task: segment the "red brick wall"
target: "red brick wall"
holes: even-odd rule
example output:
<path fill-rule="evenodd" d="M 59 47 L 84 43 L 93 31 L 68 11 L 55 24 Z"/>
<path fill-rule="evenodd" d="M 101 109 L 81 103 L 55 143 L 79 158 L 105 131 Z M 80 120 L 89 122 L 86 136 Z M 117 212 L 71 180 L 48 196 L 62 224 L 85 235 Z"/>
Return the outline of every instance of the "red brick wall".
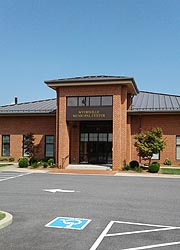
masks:
<path fill-rule="evenodd" d="M 57 119 L 57 141 L 59 142 L 57 156 L 57 160 L 59 167 L 62 167 L 62 158 L 66 158 L 63 167 L 66 167 L 69 163 L 70 152 L 72 158 L 76 163 L 79 158 L 79 148 L 78 151 L 75 145 L 79 145 L 79 136 L 73 138 L 73 143 L 71 153 L 69 148 L 70 138 L 70 125 L 69 128 L 66 119 L 66 96 L 82 96 L 109 95 L 113 95 L 113 118 L 114 122 L 113 129 L 113 169 L 118 169 L 122 168 L 123 164 L 127 157 L 127 141 L 129 141 L 129 138 L 127 138 L 127 104 L 127 88 L 119 85 L 106 85 L 102 86 L 83 86 L 65 87 L 61 87 L 57 89 L 58 106 L 58 110 L 59 116 Z"/>
<path fill-rule="evenodd" d="M 176 161 L 176 135 L 180 135 L 180 115 L 172 114 L 166 114 L 164 115 L 159 114 L 155 115 L 142 115 L 140 119 L 140 116 L 131 116 L 131 130 L 132 136 L 131 134 L 132 151 L 131 158 L 139 160 L 138 159 L 137 153 L 135 147 L 133 146 L 134 144 L 134 135 L 140 131 L 140 124 L 141 124 L 142 130 L 150 130 L 153 128 L 159 127 L 162 128 L 165 140 L 166 140 L 166 146 L 164 150 L 160 153 L 160 158 L 159 163 L 163 163 L 166 158 L 167 158 L 171 160 L 173 164 L 180 164 L 180 161 Z M 141 118 L 141 122 L 140 121 Z"/>
<path fill-rule="evenodd" d="M 55 137 L 55 116 L 5 116 L 0 118 L 0 156 L 2 152 L 2 137 L 1 135 L 10 135 L 10 156 L 15 158 L 16 162 L 20 157 L 22 157 L 23 152 L 22 151 L 22 147 L 23 135 L 27 135 L 26 134 L 31 132 L 34 134 L 35 138 L 35 145 L 40 144 L 39 152 L 37 156 L 39 158 L 43 158 L 44 156 L 45 149 L 44 147 L 45 143 L 44 139 L 44 135 L 54 135 Z"/>

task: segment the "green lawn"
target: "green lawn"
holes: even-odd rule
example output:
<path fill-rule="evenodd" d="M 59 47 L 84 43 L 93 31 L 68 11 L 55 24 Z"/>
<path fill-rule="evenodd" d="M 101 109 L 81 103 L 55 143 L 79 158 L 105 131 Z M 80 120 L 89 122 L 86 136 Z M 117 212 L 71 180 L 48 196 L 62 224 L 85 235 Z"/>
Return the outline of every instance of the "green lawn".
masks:
<path fill-rule="evenodd" d="M 180 175 L 180 169 L 168 168 L 162 168 L 161 171 L 162 174 L 171 174 Z"/>
<path fill-rule="evenodd" d="M 0 162 L 0 167 L 3 167 L 13 165 L 13 164 L 6 163 L 2 163 L 2 165 Z"/>
<path fill-rule="evenodd" d="M 2 220 L 5 216 L 5 214 L 1 212 L 0 213 L 0 220 Z"/>

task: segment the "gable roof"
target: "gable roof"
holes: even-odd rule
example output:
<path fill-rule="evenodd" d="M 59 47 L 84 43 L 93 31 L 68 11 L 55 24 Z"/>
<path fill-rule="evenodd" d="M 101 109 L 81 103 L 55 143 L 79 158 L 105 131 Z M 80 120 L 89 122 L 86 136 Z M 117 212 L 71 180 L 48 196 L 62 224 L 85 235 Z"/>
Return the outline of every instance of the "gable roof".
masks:
<path fill-rule="evenodd" d="M 180 112 L 180 96 L 166 94 L 156 93 L 150 92 L 140 91 L 138 95 L 134 96 L 132 102 L 132 107 L 130 111 L 131 112 Z"/>
<path fill-rule="evenodd" d="M 0 106 L 0 115 L 7 114 L 45 114 L 52 114 L 56 112 L 56 99 L 47 99 L 45 100 L 36 101 L 30 102 L 22 103 Z"/>

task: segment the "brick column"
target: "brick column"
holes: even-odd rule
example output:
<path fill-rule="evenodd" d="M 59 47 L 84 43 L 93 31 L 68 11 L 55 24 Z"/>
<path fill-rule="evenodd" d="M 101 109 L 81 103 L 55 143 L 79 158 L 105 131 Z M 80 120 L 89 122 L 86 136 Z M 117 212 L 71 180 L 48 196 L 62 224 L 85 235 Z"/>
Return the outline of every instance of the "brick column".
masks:
<path fill-rule="evenodd" d="M 67 96 L 63 95 L 63 91 L 59 91 L 59 97 L 58 110 L 58 114 L 57 121 L 58 119 L 57 132 L 58 133 L 57 137 L 58 153 L 57 151 L 58 165 L 59 167 L 64 168 L 68 166 L 69 162 L 69 133 L 67 124 L 66 119 L 66 97 Z M 59 142 L 59 146 L 58 144 Z"/>
<path fill-rule="evenodd" d="M 127 134 L 127 88 L 125 87 L 118 86 L 116 92 L 117 93 L 113 95 L 113 170 L 115 170 L 122 169 L 123 165 L 126 160 Z"/>

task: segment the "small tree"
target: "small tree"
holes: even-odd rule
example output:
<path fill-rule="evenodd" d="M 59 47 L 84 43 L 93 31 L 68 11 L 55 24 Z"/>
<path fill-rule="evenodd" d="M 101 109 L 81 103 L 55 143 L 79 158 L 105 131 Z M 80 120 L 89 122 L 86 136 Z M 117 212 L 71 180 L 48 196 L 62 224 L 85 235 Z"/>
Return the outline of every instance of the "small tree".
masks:
<path fill-rule="evenodd" d="M 35 145 L 34 143 L 35 139 L 34 134 L 30 132 L 30 133 L 24 136 L 24 153 L 28 156 L 30 160 L 35 157 L 35 156 L 37 153 L 39 149 L 39 145 Z"/>
<path fill-rule="evenodd" d="M 138 156 L 142 157 L 144 159 L 148 159 L 150 164 L 153 154 L 157 154 L 158 153 L 164 149 L 166 144 L 164 139 L 163 138 L 163 133 L 161 128 L 155 128 L 150 131 L 143 131 L 135 135 L 135 144 L 134 144 L 138 153 Z"/>

